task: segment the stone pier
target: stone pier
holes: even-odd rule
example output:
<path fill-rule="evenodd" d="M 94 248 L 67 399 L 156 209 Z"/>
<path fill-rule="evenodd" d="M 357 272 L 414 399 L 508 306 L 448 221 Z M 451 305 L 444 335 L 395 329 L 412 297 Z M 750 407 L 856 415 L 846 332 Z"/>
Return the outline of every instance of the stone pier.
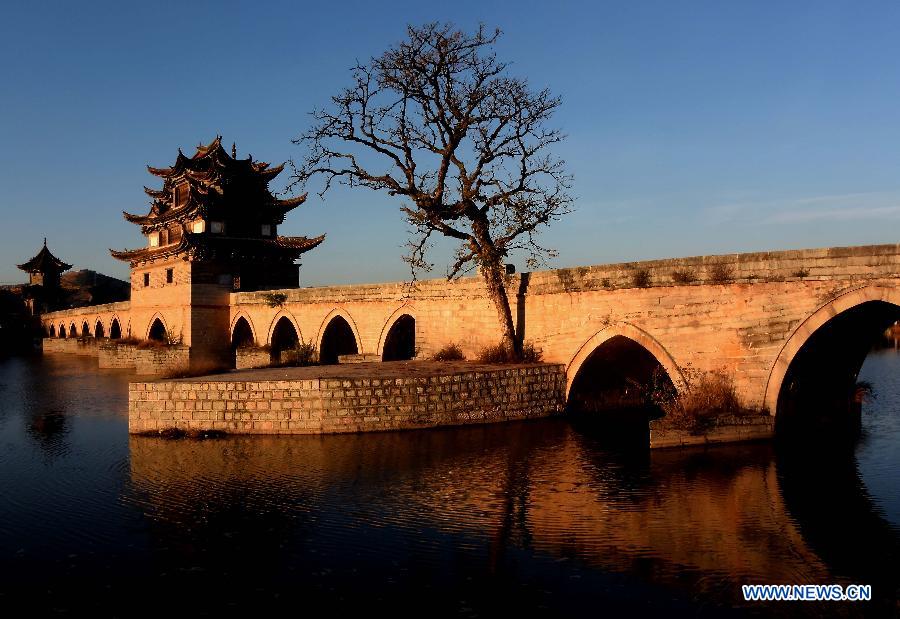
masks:
<path fill-rule="evenodd" d="M 129 391 L 129 432 L 134 433 L 155 433 L 169 431 L 204 432 L 211 431 L 244 434 L 313 434 L 380 431 L 447 426 L 545 417 L 563 413 L 565 401 L 565 366 L 558 364 L 483 365 L 472 363 L 400 362 L 387 363 L 248 370 L 206 377 L 131 383 Z"/>

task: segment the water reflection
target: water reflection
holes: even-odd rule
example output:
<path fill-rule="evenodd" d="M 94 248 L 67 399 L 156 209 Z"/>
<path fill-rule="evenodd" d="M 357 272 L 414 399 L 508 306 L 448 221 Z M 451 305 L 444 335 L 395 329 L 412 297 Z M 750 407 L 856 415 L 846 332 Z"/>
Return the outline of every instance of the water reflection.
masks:
<path fill-rule="evenodd" d="M 864 367 L 880 394 L 866 412 L 867 430 L 856 450 L 758 444 L 702 450 L 613 450 L 595 429 L 554 420 L 433 431 L 321 437 L 235 437 L 203 441 L 127 437 L 124 411 L 128 376 L 81 366 L 82 360 L 15 361 L 0 365 L 0 394 L 15 392 L 0 407 L 0 505 L 0 602 L 27 599 L 35 611 L 91 611 L 98 615 L 168 612 L 177 598 L 179 613 L 213 614 L 294 612 L 327 603 L 331 612 L 417 609 L 427 615 L 568 614 L 590 610 L 614 614 L 723 615 L 894 613 L 898 582 L 896 514 L 900 513 L 900 488 L 895 475 L 900 426 L 900 359 L 890 350 Z M 878 605 L 745 605 L 739 597 L 741 583 L 872 583 Z"/>
<path fill-rule="evenodd" d="M 209 442 L 168 442 L 140 437 L 130 438 L 134 500 L 150 516 L 156 541 L 168 549 L 174 543 L 182 559 L 199 555 L 230 573 L 248 560 L 269 577 L 301 555 L 327 557 L 336 551 L 348 557 L 379 557 L 388 564 L 431 573 L 445 569 L 444 537 L 459 539 L 455 552 L 461 569 L 495 579 L 522 575 L 515 557 L 524 551 L 552 562 L 572 561 L 575 574 L 587 570 L 628 574 L 694 599 L 711 598 L 726 606 L 736 602 L 741 582 L 831 582 L 830 570 L 807 545 L 782 500 L 771 450 L 767 445 L 701 452 L 659 452 L 642 455 L 643 465 L 635 468 L 629 457 L 595 450 L 596 438 L 573 430 L 564 423 L 540 423 L 422 433 L 317 438 L 308 440 L 248 437 Z M 322 579 L 337 591 L 349 585 Z M 390 578 L 407 580 L 411 573 L 401 571 Z M 290 537 L 299 547 L 284 544 Z"/>

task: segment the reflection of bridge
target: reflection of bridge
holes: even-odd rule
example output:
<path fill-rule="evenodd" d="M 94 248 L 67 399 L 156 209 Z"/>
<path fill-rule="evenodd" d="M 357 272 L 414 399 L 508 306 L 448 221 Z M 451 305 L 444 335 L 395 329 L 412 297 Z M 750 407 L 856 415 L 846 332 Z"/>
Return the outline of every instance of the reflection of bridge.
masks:
<path fill-rule="evenodd" d="M 520 334 L 543 350 L 545 360 L 566 364 L 570 392 L 578 375 L 614 368 L 622 381 L 645 382 L 655 366 L 662 366 L 678 389 L 697 371 L 724 370 L 733 375 L 737 392 L 748 406 L 767 408 L 773 414 L 782 406 L 779 402 L 816 378 L 817 386 L 830 388 L 835 399 L 845 398 L 872 342 L 900 316 L 900 244 L 688 258 L 543 271 L 515 276 L 509 288 Z M 458 342 L 469 355 L 495 341 L 498 333 L 496 314 L 477 277 L 451 283 L 441 280 L 422 281 L 412 290 L 401 283 L 322 287 L 263 292 L 210 292 L 211 284 L 192 284 L 188 304 L 173 304 L 169 296 L 142 296 L 140 305 L 119 304 L 51 313 L 42 318 L 48 336 L 92 335 L 107 337 L 116 331 L 139 338 L 153 337 L 154 333 L 177 333 L 192 352 L 226 354 L 230 343 L 268 345 L 276 352 L 299 341 L 314 344 L 324 359 L 354 353 L 392 359 L 429 355 L 449 342 Z"/>

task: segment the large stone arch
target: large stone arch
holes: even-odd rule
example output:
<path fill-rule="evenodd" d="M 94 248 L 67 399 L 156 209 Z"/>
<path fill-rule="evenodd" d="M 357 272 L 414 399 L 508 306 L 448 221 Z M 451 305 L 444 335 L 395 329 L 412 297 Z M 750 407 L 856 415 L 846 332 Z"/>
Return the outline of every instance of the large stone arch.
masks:
<path fill-rule="evenodd" d="M 228 334 L 229 342 L 233 342 L 235 329 L 240 319 L 244 319 L 248 325 L 252 334 L 252 337 L 255 344 L 259 344 L 260 342 L 256 328 L 249 314 L 243 311 L 239 311 L 233 318 L 230 324 Z"/>
<path fill-rule="evenodd" d="M 404 304 L 395 310 L 388 318 L 384 324 L 380 333 L 378 342 L 376 352 L 379 357 L 383 357 L 384 353 L 384 348 L 388 335 L 395 324 L 402 316 L 407 315 L 411 317 L 418 326 L 418 317 L 415 308 L 412 304 Z"/>
<path fill-rule="evenodd" d="M 281 318 L 285 318 L 291 322 L 301 343 L 305 342 L 304 336 L 297 320 L 292 313 L 287 310 L 283 309 L 277 312 L 271 320 L 267 330 L 265 345 L 272 345 L 272 339 L 276 327 Z M 231 326 L 232 330 L 238 317 L 244 314 L 240 313 L 235 319 Z M 251 321 L 251 329 L 253 325 Z M 258 337 L 256 342 L 259 342 Z"/>
<path fill-rule="evenodd" d="M 780 351 L 769 372 L 765 390 L 764 404 L 770 415 L 776 416 L 779 396 L 784 379 L 794 359 L 803 346 L 818 330 L 835 317 L 853 308 L 868 302 L 879 301 L 900 307 L 900 291 L 883 286 L 864 286 L 844 293 L 821 306 L 798 325 L 791 334 Z"/>
<path fill-rule="evenodd" d="M 355 339 L 358 351 L 358 354 L 364 354 L 364 349 L 358 328 L 355 321 L 345 309 L 338 307 L 331 310 L 325 317 L 320 324 L 316 337 L 316 348 L 321 354 L 322 341 L 328 326 L 334 318 L 339 316 L 345 320 L 349 325 Z"/>
<path fill-rule="evenodd" d="M 566 397 L 568 401 L 572 386 L 579 371 L 595 350 L 610 339 L 619 336 L 627 338 L 639 344 L 654 356 L 667 373 L 675 388 L 679 392 L 685 387 L 685 379 L 678 365 L 670 354 L 658 341 L 645 331 L 629 323 L 623 322 L 605 327 L 596 333 L 581 346 L 567 365 L 566 372 Z"/>

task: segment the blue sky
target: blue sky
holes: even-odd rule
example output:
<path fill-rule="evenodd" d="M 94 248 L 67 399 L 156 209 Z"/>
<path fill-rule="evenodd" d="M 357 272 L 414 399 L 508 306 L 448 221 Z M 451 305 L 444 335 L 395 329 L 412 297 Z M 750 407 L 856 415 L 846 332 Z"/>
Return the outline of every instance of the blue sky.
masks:
<path fill-rule="evenodd" d="M 13 266 L 33 256 L 46 235 L 55 254 L 77 266 L 123 277 L 128 268 L 109 257 L 107 249 L 142 245 L 137 227 L 122 220 L 121 211 L 145 212 L 148 201 L 141 187 L 159 185 L 143 166 L 171 164 L 177 152 L 220 134 L 242 154 L 273 162 L 302 157 L 302 150 L 289 141 L 309 126 L 308 112 L 349 83 L 349 67 L 403 38 L 405 25 L 441 19 L 471 30 L 479 21 L 504 30 L 497 52 L 536 88 L 548 87 L 564 100 L 555 122 L 569 137 L 557 150 L 575 177 L 576 211 L 542 235 L 543 242 L 560 250 L 553 267 L 712 253 L 896 242 L 900 221 L 900 10 L 898 3 L 764 2 L 361 2 L 336 3 L 129 3 L 3 3 L 0 15 L 0 282 L 20 281 L 24 275 Z M 329 234 L 325 244 L 304 257 L 303 285 L 404 279 L 409 273 L 400 258 L 407 233 L 397 202 L 362 189 L 334 191 L 323 203 L 315 196 L 288 217 L 284 234 Z M 436 276 L 443 272 L 444 247 L 438 247 Z"/>

